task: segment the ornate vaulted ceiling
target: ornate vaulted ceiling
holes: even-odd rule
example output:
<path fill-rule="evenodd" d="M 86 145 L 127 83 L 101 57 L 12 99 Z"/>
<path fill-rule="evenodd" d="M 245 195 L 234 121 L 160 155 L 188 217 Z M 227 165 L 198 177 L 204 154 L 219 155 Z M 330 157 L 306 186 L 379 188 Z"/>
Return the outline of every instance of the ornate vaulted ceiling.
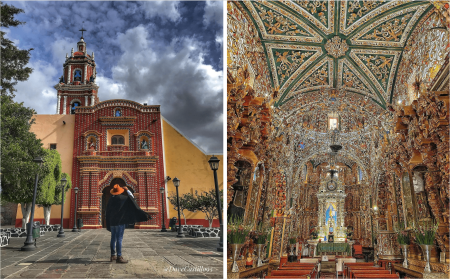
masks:
<path fill-rule="evenodd" d="M 279 96 L 276 105 L 281 107 L 290 100 L 303 93 L 333 88 L 367 96 L 384 109 L 391 102 L 394 82 L 402 51 L 410 34 L 423 15 L 432 8 L 431 2 L 414 1 L 318 1 L 304 0 L 306 1 L 245 1 L 244 5 L 258 31 L 268 62 L 273 87 L 279 89 Z"/>
<path fill-rule="evenodd" d="M 339 119 L 339 141 L 343 147 L 336 157 L 336 161 L 348 166 L 358 165 L 366 172 L 376 172 L 382 165 L 381 145 L 385 145 L 392 134 L 393 116 L 389 107 L 407 98 L 407 89 L 412 86 L 411 80 L 420 75 L 434 77 L 427 72 L 438 71 L 442 57 L 448 53 L 449 43 L 440 32 L 432 29 L 440 24 L 430 1 L 372 1 L 368 0 L 328 1 L 309 0 L 301 1 L 250 1 L 228 2 L 228 21 L 227 52 L 228 70 L 234 72 L 248 68 L 248 80 L 258 96 L 267 99 L 273 106 L 272 121 L 277 139 L 284 144 L 283 158 L 286 168 L 298 168 L 307 162 L 313 161 L 314 166 L 330 159 L 331 133 L 329 127 L 329 118 L 335 117 Z M 422 40 L 433 46 L 433 58 L 418 54 Z M 416 64 L 426 64 L 418 76 Z M 298 177 L 299 171 L 293 176 Z"/>

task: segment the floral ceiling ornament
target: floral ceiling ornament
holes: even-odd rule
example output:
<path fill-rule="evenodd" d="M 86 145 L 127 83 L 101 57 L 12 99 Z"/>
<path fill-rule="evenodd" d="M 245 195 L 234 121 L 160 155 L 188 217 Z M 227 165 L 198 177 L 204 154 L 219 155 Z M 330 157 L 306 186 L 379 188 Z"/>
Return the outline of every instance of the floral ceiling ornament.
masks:
<path fill-rule="evenodd" d="M 344 55 L 345 53 L 349 48 L 346 42 L 339 37 L 340 36 L 336 36 L 326 42 L 325 47 L 325 48 L 329 55 L 333 56 L 334 58 L 338 58 Z"/>

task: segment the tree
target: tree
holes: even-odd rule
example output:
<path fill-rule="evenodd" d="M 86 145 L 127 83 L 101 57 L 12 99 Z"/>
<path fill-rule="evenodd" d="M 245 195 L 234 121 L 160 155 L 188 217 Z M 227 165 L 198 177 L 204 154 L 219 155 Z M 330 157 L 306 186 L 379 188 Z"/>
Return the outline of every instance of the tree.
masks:
<path fill-rule="evenodd" d="M 25 66 L 29 63 L 31 49 L 27 50 L 21 50 L 16 47 L 13 42 L 5 37 L 5 32 L 0 30 L 1 40 L 1 87 L 2 85 L 1 94 L 3 96 L 7 96 L 14 97 L 16 89 L 14 87 L 18 81 L 26 81 L 34 69 Z M 0 2 L 1 8 L 1 27 L 4 28 L 15 27 L 25 23 L 14 19 L 15 14 L 24 12 L 23 10 Z"/>
<path fill-rule="evenodd" d="M 179 196 L 180 209 L 180 213 L 183 217 L 185 226 L 186 224 L 186 218 L 184 214 L 184 210 L 189 210 L 190 207 L 191 209 L 191 203 L 190 205 L 191 200 L 188 196 L 188 195 L 192 196 L 192 194 L 188 193 L 186 194 L 181 195 L 183 196 Z M 172 205 L 174 209 L 174 210 L 178 211 L 177 201 L 177 197 L 175 193 L 171 192 L 170 196 L 168 196 L 168 199 L 169 201 Z"/>
<path fill-rule="evenodd" d="M 50 222 L 51 209 L 51 205 L 62 205 L 61 192 L 62 189 L 60 180 L 58 180 L 54 189 L 54 195 L 53 202 L 54 203 L 45 205 L 46 204 L 42 204 L 44 208 L 44 214 L 45 222 L 48 226 Z M 65 188 L 64 201 L 66 201 L 66 198 L 68 190 L 72 187 L 71 180 L 71 176 L 66 173 L 62 173 L 60 177 L 62 179 L 64 176 L 67 180 L 67 185 L 66 183 Z"/>
<path fill-rule="evenodd" d="M 209 223 L 209 227 L 211 230 L 214 217 L 218 217 L 217 204 L 215 193 L 215 188 L 211 190 L 206 192 L 204 191 L 198 195 L 197 191 L 195 192 L 196 198 L 196 209 L 204 213 L 205 213 Z M 221 202 L 221 208 L 223 208 L 223 190 L 220 190 L 219 194 L 219 198 Z"/>
<path fill-rule="evenodd" d="M 1 199 L 7 201 L 21 204 L 24 219 L 22 220 L 23 228 L 28 219 L 31 208 L 35 178 L 36 173 L 45 174 L 33 160 L 35 157 L 44 156 L 44 150 L 41 141 L 37 139 L 35 134 L 29 131 L 30 127 L 35 121 L 31 118 L 35 112 L 33 109 L 24 107 L 22 103 L 15 103 L 10 97 L 1 95 L 1 120 L 0 125 L 1 133 L 0 137 L 1 153 Z"/>
<path fill-rule="evenodd" d="M 56 201 L 56 189 L 59 184 L 62 177 L 62 173 L 61 171 L 62 167 L 60 155 L 57 150 L 47 150 L 46 148 L 45 153 L 43 166 L 41 167 L 43 174 L 39 179 L 37 195 L 36 199 L 36 203 L 42 205 L 44 209 L 44 217 L 46 225 L 49 225 L 51 209 L 51 207 Z M 60 195 L 62 193 L 59 191 Z"/>

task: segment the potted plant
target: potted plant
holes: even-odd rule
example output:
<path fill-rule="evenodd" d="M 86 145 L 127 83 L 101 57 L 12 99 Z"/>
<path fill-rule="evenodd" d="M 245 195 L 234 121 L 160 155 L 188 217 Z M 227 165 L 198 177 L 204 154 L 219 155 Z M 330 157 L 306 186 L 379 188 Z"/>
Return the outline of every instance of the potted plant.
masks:
<path fill-rule="evenodd" d="M 431 222 L 427 222 L 423 221 L 421 226 L 419 223 L 419 226 L 414 228 L 413 230 L 415 242 L 421 247 L 426 264 L 424 270 L 425 273 L 431 273 L 430 262 L 430 253 L 432 248 L 434 244 L 435 235 L 438 228 L 438 223 Z"/>
<path fill-rule="evenodd" d="M 257 263 L 257 267 L 259 267 L 263 265 L 263 260 L 261 256 L 262 254 L 268 238 L 270 234 L 268 228 L 266 228 L 262 225 L 261 225 L 257 227 L 259 228 L 258 229 L 254 234 L 254 242 L 257 248 L 257 258 L 258 256 Z"/>
<path fill-rule="evenodd" d="M 290 253 L 288 258 L 290 262 L 294 261 L 295 258 L 294 255 L 295 244 L 297 243 L 297 238 L 292 235 L 291 235 L 289 239 L 288 238 Z"/>
<path fill-rule="evenodd" d="M 406 231 L 403 223 L 401 223 L 399 229 L 396 230 L 395 233 L 396 231 L 397 240 L 403 251 L 404 258 L 403 267 L 408 268 L 408 262 L 407 260 L 408 250 L 410 242 L 410 236 L 408 231 Z"/>
<path fill-rule="evenodd" d="M 236 260 L 240 254 L 241 249 L 244 245 L 251 230 L 251 226 L 247 225 L 246 227 L 243 223 L 243 218 L 235 216 L 231 216 L 228 222 L 227 229 L 227 239 L 230 244 L 232 251 L 232 256 L 233 262 L 231 272 L 239 272 L 239 268 L 237 265 Z"/>

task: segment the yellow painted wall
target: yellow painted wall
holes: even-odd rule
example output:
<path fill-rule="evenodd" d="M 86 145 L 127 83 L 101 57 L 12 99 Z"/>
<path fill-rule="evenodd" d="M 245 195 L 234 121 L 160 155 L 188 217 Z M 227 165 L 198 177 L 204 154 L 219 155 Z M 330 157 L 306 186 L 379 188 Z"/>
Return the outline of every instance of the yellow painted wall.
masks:
<path fill-rule="evenodd" d="M 214 189 L 214 177 L 213 172 L 210 167 L 208 161 L 212 155 L 206 155 L 192 143 L 181 134 L 164 119 L 163 122 L 163 129 L 165 157 L 166 175 L 173 179 L 167 183 L 167 195 L 176 194 L 176 190 L 172 180 L 176 177 L 180 180 L 179 195 L 197 190 L 199 192 Z M 218 179 L 219 189 L 223 189 L 223 155 L 215 155 L 220 161 L 217 173 Z M 194 213 L 186 210 L 184 212 L 187 219 L 205 219 L 205 214 L 201 212 Z M 174 210 L 172 205 L 169 204 L 169 218 L 174 217 L 178 218 L 177 211 Z"/>
<path fill-rule="evenodd" d="M 49 149 L 51 143 L 57 143 L 57 151 L 60 153 L 62 162 L 62 172 L 68 173 L 72 178 L 73 152 L 74 129 L 75 119 L 75 115 L 58 115 L 34 115 L 35 123 L 31 126 L 30 131 L 36 134 L 37 138 L 42 139 L 43 147 Z M 70 212 L 70 191 L 67 191 L 64 207 L 64 218 L 69 218 Z M 61 214 L 61 205 L 54 205 L 51 210 L 51 214 L 50 218 L 60 218 Z M 44 219 L 44 208 L 36 206 L 35 209 L 35 219 Z M 22 213 L 20 205 L 18 205 L 16 220 L 22 220 Z M 66 124 L 63 123 L 64 120 Z"/>

